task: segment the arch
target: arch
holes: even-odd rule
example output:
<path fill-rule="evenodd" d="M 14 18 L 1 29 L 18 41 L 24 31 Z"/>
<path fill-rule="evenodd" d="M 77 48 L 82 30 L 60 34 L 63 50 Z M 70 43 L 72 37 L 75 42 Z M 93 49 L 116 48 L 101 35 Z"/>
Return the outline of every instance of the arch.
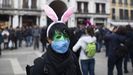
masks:
<path fill-rule="evenodd" d="M 65 3 L 61 1 L 57 0 L 52 2 L 48 5 L 55 11 L 55 12 L 57 15 L 60 21 L 62 14 L 63 16 L 63 14 L 67 9 L 67 7 Z M 50 20 L 47 16 L 47 25 L 48 25 L 52 22 L 51 19 Z"/>

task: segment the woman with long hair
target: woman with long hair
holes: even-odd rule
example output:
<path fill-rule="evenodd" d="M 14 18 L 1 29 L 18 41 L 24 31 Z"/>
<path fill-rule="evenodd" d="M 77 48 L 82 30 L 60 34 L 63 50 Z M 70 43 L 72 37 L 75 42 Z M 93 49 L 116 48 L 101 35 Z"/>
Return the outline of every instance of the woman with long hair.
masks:
<path fill-rule="evenodd" d="M 89 75 L 95 75 L 94 70 L 95 62 L 95 58 L 93 57 L 88 57 L 86 53 L 85 54 L 86 48 L 88 43 L 95 42 L 96 44 L 96 38 L 94 34 L 94 28 L 91 26 L 89 26 L 84 29 L 85 33 L 85 34 L 82 35 L 75 45 L 74 44 L 73 50 L 75 53 L 78 49 L 79 51 L 79 48 L 81 48 L 80 57 L 79 58 L 82 71 L 82 74 L 84 75 L 88 75 L 88 71 L 89 73 Z"/>

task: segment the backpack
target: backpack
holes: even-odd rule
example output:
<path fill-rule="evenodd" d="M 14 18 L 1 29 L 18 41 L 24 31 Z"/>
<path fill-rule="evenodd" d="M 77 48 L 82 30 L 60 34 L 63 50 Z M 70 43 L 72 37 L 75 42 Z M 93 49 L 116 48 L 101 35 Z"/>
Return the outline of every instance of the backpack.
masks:
<path fill-rule="evenodd" d="M 88 43 L 85 50 L 85 54 L 90 58 L 94 57 L 94 56 L 96 52 L 96 43 L 94 42 L 90 43 Z"/>

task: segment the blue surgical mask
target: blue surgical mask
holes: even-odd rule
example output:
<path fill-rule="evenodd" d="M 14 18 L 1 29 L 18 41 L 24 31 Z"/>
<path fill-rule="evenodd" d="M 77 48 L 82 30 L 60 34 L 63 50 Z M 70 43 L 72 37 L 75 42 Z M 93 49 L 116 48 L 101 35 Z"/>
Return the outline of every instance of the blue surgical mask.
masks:
<path fill-rule="evenodd" d="M 67 39 L 63 39 L 65 40 L 57 40 L 59 41 L 55 40 L 57 41 L 52 41 L 51 46 L 52 48 L 55 52 L 63 54 L 67 52 L 69 47 L 70 41 Z"/>

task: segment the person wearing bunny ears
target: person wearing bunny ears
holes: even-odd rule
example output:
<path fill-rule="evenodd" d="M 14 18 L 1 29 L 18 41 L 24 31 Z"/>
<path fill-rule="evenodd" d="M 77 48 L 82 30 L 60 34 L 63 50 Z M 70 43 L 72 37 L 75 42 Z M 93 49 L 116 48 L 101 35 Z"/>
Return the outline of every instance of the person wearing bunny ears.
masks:
<path fill-rule="evenodd" d="M 49 44 L 47 48 L 46 54 L 45 52 L 41 57 L 40 57 L 34 60 L 34 65 L 30 67 L 30 75 L 82 75 L 80 69 L 77 57 L 75 55 L 69 48 L 70 41 L 69 32 L 67 25 L 65 25 L 65 24 L 70 17 L 73 13 L 73 8 L 68 8 L 61 18 L 60 22 L 59 20 L 58 22 L 58 18 L 56 14 L 51 7 L 50 7 L 46 5 L 44 9 L 46 14 L 53 22 L 48 26 L 47 31 L 47 36 Z"/>

